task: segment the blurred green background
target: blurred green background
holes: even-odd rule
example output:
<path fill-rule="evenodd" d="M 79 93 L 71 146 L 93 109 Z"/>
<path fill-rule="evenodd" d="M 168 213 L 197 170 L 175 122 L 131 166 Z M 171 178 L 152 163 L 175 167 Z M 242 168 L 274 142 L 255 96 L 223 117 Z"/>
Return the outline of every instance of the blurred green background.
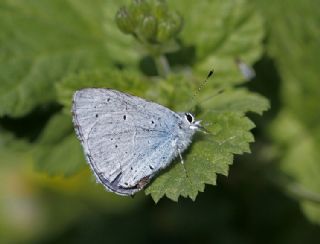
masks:
<path fill-rule="evenodd" d="M 155 4 L 157 21 L 164 20 L 162 32 L 153 33 L 150 22 L 140 28 L 137 36 L 130 35 L 131 22 L 118 24 L 115 18 L 121 6 L 137 7 L 135 14 L 140 17 L 143 1 L 81 0 L 0 0 L 0 219 L 0 243 L 202 243 L 320 243 L 320 108 L 319 104 L 320 18 L 319 0 L 269 0 L 203 0 L 198 2 L 189 0 L 168 1 L 168 6 L 164 2 L 148 0 L 151 4 Z M 218 177 L 216 186 L 206 185 L 205 191 L 198 194 L 196 200 L 180 197 L 177 203 L 163 196 L 157 204 L 142 192 L 133 197 L 121 197 L 106 191 L 96 183 L 84 160 L 80 145 L 74 134 L 69 113 L 72 92 L 80 87 L 105 86 L 127 91 L 150 99 L 175 109 L 183 108 L 212 67 L 216 76 L 206 84 L 199 94 L 212 94 L 219 88 L 234 91 L 251 91 L 240 95 L 238 99 L 252 98 L 251 109 L 241 110 L 261 113 L 266 107 L 258 93 L 270 100 L 271 108 L 261 116 L 249 113 L 249 118 L 257 125 L 252 131 L 256 141 L 250 144 L 252 154 L 236 155 L 228 173 L 227 162 L 223 167 Z M 240 72 L 235 62 L 238 58 L 256 71 L 256 77 L 249 82 Z M 221 99 L 229 102 L 226 111 L 243 107 L 240 100 L 229 101 L 228 93 Z M 161 70 L 161 61 L 164 56 L 171 70 Z M 249 144 L 250 138 L 242 143 Z"/>

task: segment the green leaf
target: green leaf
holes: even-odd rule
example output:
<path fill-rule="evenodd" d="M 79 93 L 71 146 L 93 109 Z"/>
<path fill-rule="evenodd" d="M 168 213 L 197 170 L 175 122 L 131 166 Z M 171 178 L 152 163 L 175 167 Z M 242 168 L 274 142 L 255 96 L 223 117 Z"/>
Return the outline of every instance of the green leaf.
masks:
<path fill-rule="evenodd" d="M 209 96 L 209 98 L 204 100 L 201 105 L 209 107 L 214 112 L 225 111 L 236 112 L 240 113 L 253 112 L 262 115 L 262 113 L 270 108 L 270 105 L 268 100 L 260 95 L 256 94 L 257 93 L 250 92 L 245 89 L 239 88 L 235 90 L 227 90 L 221 94 L 214 96 Z"/>
<path fill-rule="evenodd" d="M 46 172 L 50 175 L 59 175 L 70 176 L 76 172 L 85 165 L 85 161 L 81 146 L 75 135 L 73 127 L 72 122 L 71 116 L 62 113 L 58 113 L 49 121 L 41 136 L 37 142 L 36 148 L 33 152 L 35 162 L 35 166 L 37 170 Z"/>
<path fill-rule="evenodd" d="M 291 184 L 304 190 L 296 190 L 296 187 L 290 190 L 295 192 L 295 196 L 301 203 L 301 205 L 307 216 L 313 221 L 320 223 L 320 205 L 319 201 L 305 196 L 304 192 L 310 192 L 310 195 L 315 195 L 320 196 L 320 180 L 318 176 L 320 173 L 319 160 L 320 162 L 320 124 L 319 101 L 320 94 L 319 83 L 320 71 L 318 65 L 320 61 L 320 33 L 318 30 L 320 19 L 317 2 L 312 0 L 302 1 L 297 0 L 271 1 L 254 0 L 253 1 L 265 17 L 270 34 L 267 47 L 268 53 L 275 61 L 282 79 L 281 90 L 281 99 L 283 106 L 281 111 L 273 123 L 270 129 L 275 147 L 279 148 L 281 163 L 281 169 L 285 174 L 290 176 Z"/>
<path fill-rule="evenodd" d="M 250 152 L 249 143 L 255 141 L 250 131 L 255 125 L 246 117 L 244 117 L 244 113 L 250 111 L 261 113 L 269 108 L 269 104 L 265 99 L 257 95 L 250 94 L 244 91 L 235 92 L 229 91 L 228 93 L 220 94 L 210 106 L 205 106 L 202 113 L 197 119 L 201 119 L 205 128 L 211 133 L 207 134 L 199 134 L 195 137 L 191 146 L 183 155 L 185 163 L 183 166 L 179 160 L 175 160 L 170 168 L 155 179 L 146 190 L 146 194 L 150 194 L 156 203 L 165 195 L 176 202 L 180 196 L 189 197 L 194 200 L 199 192 L 204 191 L 205 184 L 210 184 L 215 185 L 216 181 L 216 174 L 220 174 L 227 175 L 229 166 L 232 163 L 234 154 L 241 154 L 246 152 Z M 239 104 L 241 100 L 246 101 Z"/>
<path fill-rule="evenodd" d="M 256 61 L 260 56 L 262 51 L 262 40 L 264 36 L 264 31 L 262 19 L 255 9 L 244 0 L 233 0 L 229 1 L 215 0 L 208 0 L 195 2 L 191 0 L 176 0 L 169 3 L 184 16 L 184 27 L 182 31 L 181 36 L 183 43 L 186 47 L 194 47 L 196 50 L 195 68 L 198 73 L 202 74 L 207 72 L 213 68 L 216 72 L 216 78 L 215 82 L 228 83 L 237 83 L 245 81 L 238 69 L 234 59 L 240 58 L 249 65 Z"/>
<path fill-rule="evenodd" d="M 0 142 L 0 164 L 1 166 L 6 167 L 7 165 L 11 167 L 11 166 L 24 163 L 27 161 L 31 161 L 30 153 L 31 144 L 24 140 L 20 139 L 16 137 L 10 132 L 0 127 L 0 135 L 1 133 Z"/>
<path fill-rule="evenodd" d="M 199 192 L 204 191 L 205 184 L 216 185 L 216 173 L 227 175 L 229 166 L 233 160 L 233 154 L 241 154 L 244 152 L 250 152 L 248 143 L 253 141 L 253 136 L 248 131 L 254 127 L 253 123 L 246 118 L 244 118 L 235 113 L 223 113 L 216 115 L 212 114 L 206 117 L 210 121 L 214 121 L 216 125 L 207 126 L 207 130 L 215 132 L 211 135 L 206 135 L 201 138 L 195 139 L 193 144 L 186 154 L 183 155 L 186 164 L 182 165 L 177 159 L 174 163 L 172 167 L 166 172 L 157 177 L 151 185 L 146 190 L 146 194 L 150 194 L 156 203 L 165 195 L 172 200 L 177 201 L 180 195 L 184 197 L 189 197 L 194 200 Z"/>
<path fill-rule="evenodd" d="M 320 19 L 317 2 L 312 0 L 301 1 L 297 0 L 289 1 L 291 0 L 278 1 L 274 0 L 270 1 L 255 0 L 257 6 L 265 16 L 267 26 L 270 33 L 267 46 L 269 55 L 274 58 L 283 80 L 281 88 L 281 98 L 285 106 L 291 110 L 303 123 L 311 127 L 318 127 L 320 119 L 318 100 L 320 95 L 319 82 L 319 78 L 320 72 L 318 63 L 320 62 L 320 33 L 318 30 Z M 300 16 L 302 11 L 305 16 Z"/>
<path fill-rule="evenodd" d="M 281 159 L 280 169 L 290 177 L 290 179 L 283 187 L 287 189 L 297 200 L 301 201 L 301 205 L 307 216 L 314 222 L 320 223 L 320 182 L 318 176 L 320 173 L 320 166 L 319 162 L 320 156 L 319 149 L 320 147 L 319 132 L 315 134 L 311 134 L 308 128 L 299 121 L 294 115 L 287 111 L 283 111 L 274 122 L 270 130 L 272 134 L 272 138 L 278 143 L 278 146 L 283 153 L 280 155 Z"/>
<path fill-rule="evenodd" d="M 165 80 L 159 80 L 153 84 L 153 85 L 146 95 L 152 100 L 164 105 L 176 111 L 191 112 L 197 112 L 197 106 L 199 106 L 206 110 L 217 112 L 224 111 L 244 113 L 249 112 L 253 112 L 261 115 L 263 111 L 269 110 L 270 106 L 269 101 L 256 93 L 250 92 L 243 88 L 225 88 L 224 90 L 214 89 L 210 87 L 204 86 L 200 93 L 198 90 L 203 84 L 204 82 L 192 76 L 184 76 L 175 74 L 177 75 L 171 75 Z"/>
<path fill-rule="evenodd" d="M 84 88 L 96 87 L 103 88 L 110 88 L 133 94 L 133 95 L 142 96 L 149 86 L 150 88 L 155 82 L 150 79 L 148 80 L 140 75 L 133 71 L 122 71 L 115 69 L 111 69 L 105 68 L 101 70 L 84 71 L 77 74 L 74 74 L 67 77 L 60 82 L 56 84 L 56 88 L 58 95 L 58 100 L 65 108 L 68 114 L 70 112 L 71 106 L 73 93 L 77 90 Z"/>
<path fill-rule="evenodd" d="M 0 44 L 1 48 L 0 57 L 0 115 L 21 116 L 27 113 L 36 106 L 56 99 L 53 84 L 69 74 L 80 70 L 111 66 L 116 63 L 132 66 L 136 65 L 137 54 L 132 47 L 130 39 L 123 38 L 114 23 L 114 15 L 119 3 L 99 0 L 90 1 L 78 0 L 54 0 L 27 0 L 9 1 L 5 0 L 0 2 Z"/>

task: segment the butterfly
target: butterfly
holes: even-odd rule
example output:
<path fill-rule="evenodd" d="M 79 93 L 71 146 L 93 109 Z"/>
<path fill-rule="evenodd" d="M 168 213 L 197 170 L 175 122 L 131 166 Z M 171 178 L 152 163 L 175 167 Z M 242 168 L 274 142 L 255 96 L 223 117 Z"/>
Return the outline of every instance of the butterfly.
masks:
<path fill-rule="evenodd" d="M 180 156 L 182 164 L 183 160 L 181 154 L 186 150 L 191 143 L 193 135 L 202 128 L 200 121 L 196 121 L 193 115 L 190 113 L 175 112 L 159 104 L 125 93 L 116 90 L 99 88 L 87 88 L 74 92 L 72 110 L 74 126 L 77 136 L 81 143 L 87 160 L 98 182 L 104 185 L 107 190 L 123 196 L 133 195 L 145 187 L 150 181 L 154 177 L 163 169 L 167 167 L 176 157 Z"/>

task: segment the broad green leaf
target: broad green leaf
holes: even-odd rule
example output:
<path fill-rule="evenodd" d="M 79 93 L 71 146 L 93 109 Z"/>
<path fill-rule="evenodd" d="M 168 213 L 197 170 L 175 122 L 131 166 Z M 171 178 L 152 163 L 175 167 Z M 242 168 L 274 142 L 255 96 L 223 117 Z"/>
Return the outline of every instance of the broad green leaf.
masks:
<path fill-rule="evenodd" d="M 77 74 L 74 74 L 67 77 L 60 82 L 56 84 L 56 88 L 58 95 L 58 100 L 66 109 L 69 114 L 71 107 L 73 93 L 77 90 L 84 88 L 96 87 L 103 88 L 108 88 L 115 89 L 135 95 L 140 96 L 144 94 L 148 87 L 151 87 L 155 82 L 151 79 L 147 79 L 144 77 L 139 75 L 135 72 L 131 71 L 122 71 L 115 69 L 111 69 L 105 68 L 105 69 L 89 71 L 84 71 Z"/>
<path fill-rule="evenodd" d="M 311 127 L 318 127 L 320 119 L 318 101 L 320 95 L 319 82 L 320 71 L 318 65 L 320 58 L 320 32 L 318 27 L 320 22 L 320 18 L 317 1 L 309 0 L 304 1 L 296 0 L 273 1 L 252 0 L 265 16 L 267 26 L 269 30 L 270 34 L 267 45 L 269 55 L 274 58 L 283 80 L 281 87 L 281 92 L 282 100 L 287 109 L 289 108 L 305 124 Z M 303 16 L 300 15 L 303 11 Z"/>
<path fill-rule="evenodd" d="M 228 111 L 241 113 L 252 112 L 256 113 L 260 115 L 270 107 L 268 100 L 257 94 L 252 92 L 250 92 L 245 89 L 238 88 L 234 90 L 227 90 L 221 94 L 214 96 L 210 96 L 206 99 L 203 100 L 202 105 L 208 107 L 213 112 Z"/>
<path fill-rule="evenodd" d="M 191 146 L 183 155 L 185 164 L 181 164 L 179 159 L 174 161 L 172 165 L 166 172 L 160 174 L 146 190 L 146 194 L 150 194 L 154 200 L 156 202 L 165 195 L 176 202 L 180 196 L 189 197 L 194 200 L 199 192 L 203 192 L 205 184 L 210 184 L 214 185 L 216 182 L 216 174 L 220 174 L 227 175 L 229 166 L 233 161 L 233 155 L 250 152 L 249 143 L 255 141 L 250 131 L 255 125 L 246 117 L 244 117 L 244 112 L 253 111 L 260 113 L 268 109 L 269 105 L 265 99 L 257 95 L 242 93 L 242 97 L 240 96 L 241 92 L 230 92 L 216 96 L 216 102 L 212 101 L 211 105 L 205 105 L 203 111 L 197 119 L 201 119 L 205 128 L 211 133 L 207 134 L 199 134 L 195 137 Z M 243 103 L 237 104 L 241 100 L 248 101 Z M 253 104 L 248 106 L 249 101 Z"/>
<path fill-rule="evenodd" d="M 264 36 L 264 31 L 262 19 L 254 8 L 244 0 L 233 0 L 229 1 L 219 0 L 205 0 L 203 1 L 179 0 L 168 2 L 184 16 L 184 27 L 181 34 L 181 38 L 184 45 L 189 48 L 195 48 L 195 70 L 200 74 L 204 73 L 213 68 L 216 72 L 216 78 L 215 82 L 224 83 L 222 84 L 231 83 L 243 82 L 244 80 L 235 63 L 235 59 L 238 57 L 250 65 L 260 57 L 262 50 L 262 40 Z"/>
<path fill-rule="evenodd" d="M 320 135 L 318 134 L 312 134 L 309 132 L 308 128 L 297 120 L 294 115 L 287 111 L 283 111 L 272 125 L 271 130 L 273 138 L 280 145 L 278 145 L 284 152 L 281 156 L 281 169 L 295 181 L 290 180 L 285 187 L 287 187 L 290 193 L 299 200 L 301 201 L 301 205 L 308 217 L 312 220 L 319 223 L 320 219 L 320 183 L 319 178 L 320 170 L 320 166 L 319 162 L 320 156 L 319 150 L 320 144 L 318 139 Z"/>
<path fill-rule="evenodd" d="M 271 129 L 275 146 L 280 148 L 282 165 L 281 168 L 283 172 L 291 177 L 293 185 L 297 185 L 306 191 L 319 196 L 320 194 L 320 179 L 318 176 L 320 172 L 320 156 L 319 152 L 320 148 L 320 125 L 319 100 L 320 94 L 319 83 L 320 71 L 318 65 L 320 61 L 320 34 L 319 29 L 320 17 L 318 9 L 318 2 L 311 0 L 303 1 L 295 0 L 273 1 L 252 0 L 260 10 L 265 17 L 267 26 L 270 34 L 267 47 L 269 55 L 275 60 L 282 79 L 281 90 L 281 99 L 283 106 L 282 111 L 275 120 Z M 305 199 L 303 195 L 298 197 L 305 212 L 313 221 L 320 223 L 320 203 L 311 199 Z"/>
<path fill-rule="evenodd" d="M 148 91 L 146 95 L 147 97 L 176 111 L 199 113 L 197 109 L 216 112 L 226 111 L 243 113 L 250 112 L 261 114 L 270 107 L 268 100 L 257 94 L 249 91 L 243 88 L 239 88 L 235 89 L 231 88 L 221 89 L 215 89 L 204 86 L 202 90 L 198 91 L 199 87 L 203 86 L 203 81 L 196 80 L 194 76 L 171 75 L 165 80 L 158 80 Z"/>
<path fill-rule="evenodd" d="M 179 196 L 188 197 L 194 200 L 199 192 L 204 191 L 205 184 L 216 185 L 216 173 L 227 175 L 229 166 L 233 160 L 233 154 L 241 154 L 245 152 L 250 152 L 249 143 L 253 141 L 253 137 L 249 131 L 254 127 L 253 123 L 246 118 L 244 118 L 235 113 L 223 113 L 215 115 L 206 116 L 207 119 L 215 122 L 215 125 L 206 126 L 209 131 L 213 131 L 212 135 L 205 135 L 194 139 L 194 142 L 190 149 L 183 155 L 185 162 L 183 166 L 178 159 L 175 161 L 170 169 L 156 178 L 152 184 L 146 189 L 146 193 L 151 195 L 156 203 L 165 195 L 174 201 L 178 201 Z"/>
<path fill-rule="evenodd" d="M 123 38 L 113 21 L 114 15 L 119 3 L 114 1 L 95 0 L 90 2 L 82 0 L 23 0 L 13 1 L 5 0 L 0 2 L 0 25 L 1 29 L 0 38 L 0 115 L 20 116 L 26 114 L 36 106 L 55 99 L 55 92 L 53 84 L 69 74 L 80 70 L 112 66 L 117 63 L 124 65 L 136 65 L 137 54 L 132 47 L 130 39 Z"/>

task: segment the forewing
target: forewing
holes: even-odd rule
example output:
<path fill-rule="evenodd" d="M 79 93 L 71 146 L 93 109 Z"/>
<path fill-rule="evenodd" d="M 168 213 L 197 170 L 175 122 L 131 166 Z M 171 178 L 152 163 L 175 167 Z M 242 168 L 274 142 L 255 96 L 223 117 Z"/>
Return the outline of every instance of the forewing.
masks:
<path fill-rule="evenodd" d="M 160 105 L 146 101 L 140 98 L 109 89 L 94 89 L 90 88 L 79 91 L 75 93 L 74 98 L 73 110 L 74 116 L 73 118 L 77 134 L 82 143 L 88 161 L 99 181 L 103 183 L 108 189 L 119 194 L 129 195 L 141 189 L 140 181 L 148 180 L 158 171 L 169 163 L 174 155 L 174 150 L 171 144 L 172 136 L 171 132 L 175 124 L 176 114 L 170 110 Z"/>

